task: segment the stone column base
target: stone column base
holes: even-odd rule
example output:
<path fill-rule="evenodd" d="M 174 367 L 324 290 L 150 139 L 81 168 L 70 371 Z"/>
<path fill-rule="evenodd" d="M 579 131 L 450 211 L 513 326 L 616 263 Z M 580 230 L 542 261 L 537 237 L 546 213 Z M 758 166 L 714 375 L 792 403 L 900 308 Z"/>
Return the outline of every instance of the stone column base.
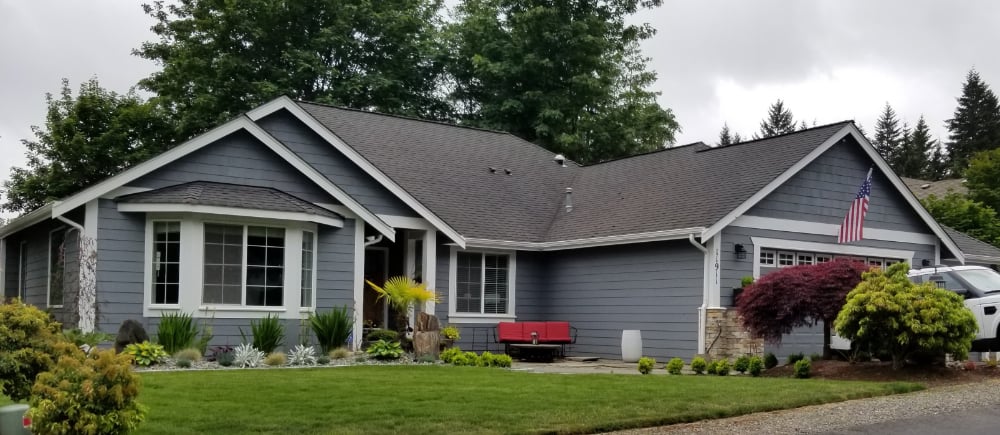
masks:
<path fill-rule="evenodd" d="M 712 359 L 733 358 L 742 355 L 751 355 L 762 356 L 764 345 L 763 339 L 755 339 L 751 337 L 749 332 L 742 326 L 740 317 L 736 309 L 718 308 L 707 308 L 706 313 L 706 355 Z"/>

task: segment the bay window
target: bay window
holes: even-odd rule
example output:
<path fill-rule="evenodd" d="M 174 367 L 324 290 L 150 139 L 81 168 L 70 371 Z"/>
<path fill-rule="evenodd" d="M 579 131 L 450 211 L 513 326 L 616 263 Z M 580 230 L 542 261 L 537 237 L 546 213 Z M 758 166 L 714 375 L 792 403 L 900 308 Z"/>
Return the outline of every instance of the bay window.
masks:
<path fill-rule="evenodd" d="M 284 228 L 245 225 L 211 224 L 204 224 L 204 255 L 203 302 L 207 304 L 226 304 L 254 306 L 283 306 L 284 281 L 283 277 L 285 260 L 284 250 L 285 232 Z"/>

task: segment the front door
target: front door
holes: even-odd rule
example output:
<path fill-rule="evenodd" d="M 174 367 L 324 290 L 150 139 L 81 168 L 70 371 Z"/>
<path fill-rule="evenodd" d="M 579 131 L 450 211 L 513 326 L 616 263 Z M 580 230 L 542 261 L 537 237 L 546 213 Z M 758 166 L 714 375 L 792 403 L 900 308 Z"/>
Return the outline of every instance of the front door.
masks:
<path fill-rule="evenodd" d="M 363 327 L 390 328 L 387 307 L 385 301 L 378 298 L 378 294 L 365 282 L 364 289 L 363 314 Z M 364 280 L 383 286 L 388 277 L 388 248 L 382 247 L 374 248 L 370 247 L 365 249 L 364 268 Z"/>

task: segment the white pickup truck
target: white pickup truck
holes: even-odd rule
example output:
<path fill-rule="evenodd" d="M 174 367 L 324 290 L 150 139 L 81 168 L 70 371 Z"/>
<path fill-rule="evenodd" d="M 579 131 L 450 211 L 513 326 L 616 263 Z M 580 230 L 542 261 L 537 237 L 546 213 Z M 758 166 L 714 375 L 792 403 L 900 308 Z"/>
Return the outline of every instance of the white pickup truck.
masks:
<path fill-rule="evenodd" d="M 919 283 L 928 282 L 935 282 L 938 286 L 962 295 L 965 299 L 965 304 L 973 313 L 976 318 L 979 328 L 973 347 L 973 351 L 993 351 L 1000 350 L 1000 341 L 997 336 L 1000 331 L 1000 285 L 1000 273 L 988 268 L 979 266 L 938 266 L 940 267 L 911 270 L 908 275 L 912 281 Z"/>

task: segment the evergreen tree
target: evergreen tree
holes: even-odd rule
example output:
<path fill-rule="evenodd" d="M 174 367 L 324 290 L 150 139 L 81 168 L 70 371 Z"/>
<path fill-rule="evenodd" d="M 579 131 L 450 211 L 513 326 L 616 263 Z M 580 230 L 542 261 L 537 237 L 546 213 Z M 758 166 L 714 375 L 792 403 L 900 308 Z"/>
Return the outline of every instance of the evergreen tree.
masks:
<path fill-rule="evenodd" d="M 779 99 L 770 106 L 767 117 L 761 121 L 759 134 L 754 134 L 754 139 L 761 139 L 788 133 L 796 131 L 796 124 L 794 121 L 792 112 L 785 107 L 782 100 Z"/>
<path fill-rule="evenodd" d="M 946 122 L 949 132 L 948 154 L 950 170 L 955 174 L 963 174 L 967 167 L 971 158 L 975 153 L 992 149 L 1000 146 L 1000 104 L 997 97 L 986 83 L 982 81 L 978 73 L 973 68 L 967 75 L 962 95 L 958 100 L 958 105 L 954 113 L 954 117 Z"/>
<path fill-rule="evenodd" d="M 907 132 L 902 141 L 897 152 L 893 157 L 893 170 L 900 176 L 915 178 L 922 178 L 932 173 L 931 164 L 935 151 L 938 147 L 936 141 L 931 138 L 929 128 L 923 116 L 921 116 L 912 131 Z"/>
<path fill-rule="evenodd" d="M 27 212 L 43 205 L 47 202 L 74 193 L 82 187 L 95 183 L 164 150 L 171 142 L 172 126 L 156 106 L 145 101 L 132 92 L 123 95 L 103 89 L 96 78 L 81 84 L 78 95 L 74 97 L 68 81 L 64 79 L 59 97 L 46 94 L 47 112 L 44 128 L 32 127 L 35 140 L 21 140 L 27 150 L 27 168 L 12 167 L 10 178 L 2 185 L 7 201 L 1 208 L 6 211 Z"/>
<path fill-rule="evenodd" d="M 672 141 L 678 126 L 672 113 L 657 102 L 658 93 L 649 90 L 657 76 L 647 68 L 648 59 L 641 54 L 638 44 L 654 35 L 652 26 L 629 24 L 629 19 L 639 8 L 660 6 L 661 0 L 570 1 L 524 0 L 466 0 L 457 7 L 457 20 L 446 28 L 451 85 L 450 94 L 459 119 L 465 124 L 504 130 L 582 163 L 591 163 L 661 148 Z"/>
<path fill-rule="evenodd" d="M 923 178 L 925 179 L 934 181 L 943 179 L 949 176 L 949 168 L 947 156 L 944 152 L 944 148 L 940 141 L 935 140 L 936 145 L 932 153 L 927 166 L 927 171 Z"/>
<path fill-rule="evenodd" d="M 734 143 L 733 137 L 727 123 L 725 123 L 721 130 L 719 135 L 719 139 L 718 146 L 725 146 L 730 145 Z"/>
<path fill-rule="evenodd" d="M 872 144 L 884 160 L 888 162 L 895 172 L 899 173 L 899 168 L 895 165 L 896 159 L 896 155 L 900 149 L 905 136 L 904 131 L 900 127 L 896 112 L 892 108 L 887 101 L 882 113 L 876 122 L 875 133 Z"/>

